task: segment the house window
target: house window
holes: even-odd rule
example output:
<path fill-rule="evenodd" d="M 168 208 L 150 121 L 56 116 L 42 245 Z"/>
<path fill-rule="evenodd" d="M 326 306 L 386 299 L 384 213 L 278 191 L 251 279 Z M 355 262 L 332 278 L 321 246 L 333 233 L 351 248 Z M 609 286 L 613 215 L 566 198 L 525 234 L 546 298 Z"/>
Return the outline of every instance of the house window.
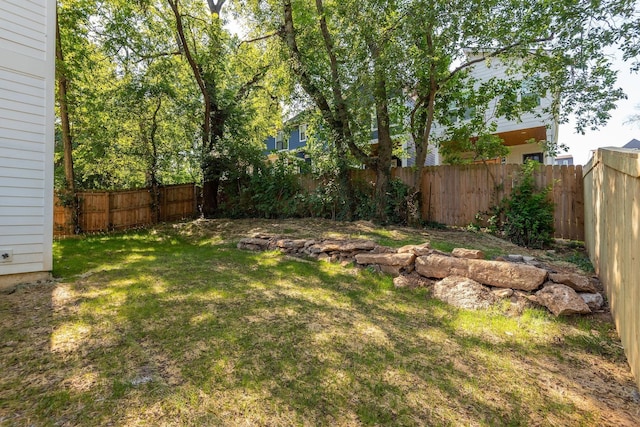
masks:
<path fill-rule="evenodd" d="M 465 107 L 464 118 L 465 120 L 469 120 L 470 119 L 476 115 L 476 108 L 474 107 L 467 107 L 466 109 Z"/>
<path fill-rule="evenodd" d="M 275 138 L 275 149 L 278 150 L 284 150 L 288 149 L 288 140 L 285 140 L 283 131 L 278 131 Z"/>
<path fill-rule="evenodd" d="M 520 96 L 521 103 L 524 108 L 529 108 L 533 107 L 540 106 L 540 97 L 538 93 L 536 93 L 535 88 L 533 81 L 529 80 L 525 80 L 522 85 L 522 88 Z"/>
<path fill-rule="evenodd" d="M 525 163 L 529 160 L 536 161 L 540 163 L 543 163 L 543 153 L 539 152 L 541 153 L 534 153 L 524 154 L 523 157 L 523 163 Z"/>
<path fill-rule="evenodd" d="M 305 124 L 301 124 L 299 127 L 299 138 L 300 142 L 305 142 L 307 139 L 307 125 Z"/>
<path fill-rule="evenodd" d="M 378 129 L 377 115 L 374 111 L 372 114 L 371 112 L 371 131 L 377 131 Z"/>

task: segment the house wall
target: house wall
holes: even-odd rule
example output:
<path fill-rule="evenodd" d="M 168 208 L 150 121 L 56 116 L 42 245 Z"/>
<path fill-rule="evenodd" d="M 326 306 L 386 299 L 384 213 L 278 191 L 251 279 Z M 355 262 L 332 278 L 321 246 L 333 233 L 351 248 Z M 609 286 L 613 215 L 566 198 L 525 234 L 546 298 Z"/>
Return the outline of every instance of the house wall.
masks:
<path fill-rule="evenodd" d="M 494 120 L 497 125 L 496 133 L 503 133 L 542 127 L 546 127 L 546 140 L 557 144 L 558 138 L 558 124 L 556 118 L 549 114 L 542 114 L 543 110 L 551 105 L 553 100 L 550 94 L 540 99 L 540 105 L 536 112 L 524 113 L 518 121 L 508 120 L 503 117 L 491 117 L 491 112 L 495 110 L 498 99 L 491 102 L 487 111 L 487 120 Z M 480 62 L 474 65 L 471 71 L 471 76 L 480 81 L 487 81 L 491 78 L 503 79 L 508 77 L 506 65 L 496 58 Z M 506 163 L 522 164 L 522 158 L 523 154 L 535 153 L 543 151 L 542 146 L 535 144 L 527 144 L 524 139 L 521 145 L 509 145 L 510 153 L 506 158 Z M 431 158 L 427 158 L 427 162 L 434 160 L 436 165 L 440 164 L 441 160 L 437 153 L 437 148 L 433 147 L 432 151 L 436 154 Z M 433 130 L 433 135 L 437 137 L 444 133 L 444 129 L 436 123 Z M 544 164 L 553 164 L 554 158 L 544 155 Z M 518 78 L 518 74 L 508 76 Z"/>
<path fill-rule="evenodd" d="M 55 0 L 5 0 L 0 3 L 0 257 L 4 254 L 9 256 L 0 260 L 0 288 L 11 286 L 17 283 L 47 277 L 52 268 L 53 198 L 54 106 L 55 28 Z"/>
<path fill-rule="evenodd" d="M 519 121 L 510 121 L 503 117 L 496 119 L 497 127 L 497 133 L 505 132 L 542 126 L 547 126 L 547 140 L 553 142 L 557 142 L 557 124 L 555 118 L 551 115 L 543 115 L 540 117 L 533 113 L 524 113 Z M 475 64 L 470 74 L 481 81 L 487 81 L 493 77 L 500 79 L 511 77 L 519 77 L 518 73 L 508 77 L 506 73 L 507 67 L 499 60 L 494 58 Z M 539 112 L 550 106 L 553 100 L 550 94 L 540 100 Z M 496 99 L 490 106 L 489 111 L 492 111 L 497 101 Z"/>
<path fill-rule="evenodd" d="M 300 134 L 299 127 L 297 126 L 288 132 L 288 150 L 296 150 L 305 146 L 307 141 L 300 141 Z M 275 137 L 270 136 L 265 140 L 266 148 L 266 154 L 276 149 L 276 144 Z M 287 136 L 287 132 L 285 129 L 285 136 Z"/>

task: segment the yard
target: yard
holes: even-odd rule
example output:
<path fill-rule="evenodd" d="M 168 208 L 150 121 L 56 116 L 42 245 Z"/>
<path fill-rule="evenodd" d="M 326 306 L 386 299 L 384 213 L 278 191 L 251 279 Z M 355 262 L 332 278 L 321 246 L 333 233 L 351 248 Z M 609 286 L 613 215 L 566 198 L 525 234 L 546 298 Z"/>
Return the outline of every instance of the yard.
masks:
<path fill-rule="evenodd" d="M 575 425 L 640 425 L 640 398 L 608 312 L 582 317 L 556 318 L 542 310 L 528 309 L 516 317 L 504 306 L 477 312 L 459 310 L 429 298 L 426 289 L 395 289 L 389 276 L 337 264 L 291 258 L 275 252 L 256 253 L 236 249 L 237 240 L 257 231 L 299 237 L 367 237 L 391 247 L 428 240 L 441 251 L 459 246 L 484 250 L 490 256 L 512 253 L 530 254 L 567 269 L 585 268 L 584 256 L 571 245 L 563 245 L 554 252 L 527 251 L 490 236 L 459 231 L 377 228 L 366 222 L 341 223 L 319 220 L 202 220 L 181 224 L 159 226 L 150 230 L 57 241 L 54 248 L 54 282 L 20 287 L 10 294 L 0 294 L 0 425 Z"/>

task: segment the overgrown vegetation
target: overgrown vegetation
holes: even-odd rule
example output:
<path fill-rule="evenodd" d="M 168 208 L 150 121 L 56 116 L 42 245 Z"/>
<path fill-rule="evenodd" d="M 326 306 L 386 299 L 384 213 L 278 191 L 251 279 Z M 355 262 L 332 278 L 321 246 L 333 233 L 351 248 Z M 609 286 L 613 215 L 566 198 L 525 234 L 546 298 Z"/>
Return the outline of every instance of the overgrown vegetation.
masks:
<path fill-rule="evenodd" d="M 308 126 L 305 150 L 312 152 L 310 141 L 318 133 L 313 160 L 333 165 L 325 176 L 330 187 L 307 204 L 321 207 L 320 216 L 355 218 L 375 217 L 381 223 L 404 221 L 406 215 L 399 188 L 391 182 L 391 164 L 399 149 L 415 157 L 409 210 L 412 224 L 419 223 L 417 201 L 421 172 L 428 152 L 435 144 L 450 162 L 488 159 L 504 155 L 506 149 L 497 135 L 499 120 L 517 121 L 529 113 L 564 122 L 572 115 L 579 131 L 604 125 L 616 101 L 623 98 L 608 53 L 612 46 L 621 46 L 626 60 L 636 58 L 638 15 L 635 2 L 611 0 L 596 2 L 486 2 L 481 6 L 445 1 L 388 2 L 353 0 L 279 1 L 173 0 L 57 0 L 57 53 L 56 188 L 73 202 L 76 191 L 86 189 L 119 189 L 196 181 L 203 186 L 202 210 L 205 216 L 219 215 L 218 198 L 221 186 L 238 183 L 235 194 L 247 207 L 252 200 L 256 214 L 271 217 L 301 214 L 287 200 L 289 188 L 274 188 L 265 178 L 279 174 L 268 170 L 254 183 L 238 172 L 254 164 L 254 153 L 264 154 L 266 138 L 289 126 L 288 119 L 299 118 Z M 347 179 L 348 168 L 364 166 L 376 174 L 374 196 Z M 489 62 L 506 69 L 485 81 L 474 76 L 473 67 Z M 239 35 L 229 28 L 230 16 L 245 26 Z M 244 187 L 254 184 L 258 187 L 245 192 Z M 356 199 L 366 192 L 366 203 Z M 284 139 L 277 149 L 287 149 Z M 253 210 L 232 214 L 250 215 Z"/>
<path fill-rule="evenodd" d="M 395 290 L 389 277 L 322 262 L 289 259 L 276 252 L 256 253 L 236 250 L 235 241 L 253 230 L 318 236 L 367 237 L 395 245 L 423 241 L 428 236 L 409 229 L 371 227 L 370 223 L 335 223 L 324 220 L 287 221 L 233 220 L 198 221 L 149 231 L 63 240 L 54 244 L 54 272 L 60 282 L 19 288 L 12 295 L 0 295 L 0 397 L 0 424 L 7 425 L 300 425 L 633 425 L 639 423 L 631 392 L 635 386 L 611 321 L 594 315 L 577 320 L 557 319 L 540 310 L 527 310 L 522 317 L 505 316 L 499 310 L 482 312 L 461 311 L 431 299 L 424 290 Z M 444 232 L 430 239 L 465 238 L 465 233 Z M 490 245 L 496 240 L 475 234 L 468 237 Z"/>
<path fill-rule="evenodd" d="M 352 201 L 347 198 L 340 183 L 330 175 L 318 178 L 323 183 L 312 191 L 307 191 L 300 185 L 301 179 L 312 176 L 309 165 L 297 157 L 285 152 L 280 152 L 273 163 L 256 162 L 250 175 L 246 173 L 223 182 L 222 200 L 219 215 L 235 218 L 248 217 L 281 218 L 295 218 L 299 217 L 320 218 L 339 220 L 371 220 L 376 218 L 375 188 L 371 183 L 364 180 L 355 180 L 351 181 Z M 410 188 L 400 180 L 395 179 L 390 181 L 386 216 L 388 224 L 407 224 L 407 199 Z M 349 203 L 353 206 L 352 212 Z"/>
<path fill-rule="evenodd" d="M 554 204 L 549 198 L 550 186 L 538 190 L 535 181 L 534 174 L 540 163 L 533 161 L 528 161 L 523 167 L 517 179 L 517 183 L 513 188 L 511 193 L 488 211 L 479 213 L 476 217 L 476 221 L 471 226 L 472 230 L 482 228 L 483 222 L 487 227 L 488 231 L 505 238 L 518 245 L 531 248 L 544 248 L 552 242 L 554 229 Z"/>

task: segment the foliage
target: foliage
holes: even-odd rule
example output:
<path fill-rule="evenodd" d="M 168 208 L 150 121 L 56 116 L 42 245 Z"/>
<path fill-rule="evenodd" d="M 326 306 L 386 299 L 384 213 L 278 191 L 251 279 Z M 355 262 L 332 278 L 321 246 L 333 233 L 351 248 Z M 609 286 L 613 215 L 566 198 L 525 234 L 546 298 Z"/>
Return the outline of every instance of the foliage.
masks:
<path fill-rule="evenodd" d="M 540 163 L 533 161 L 528 161 L 523 167 L 518 177 L 518 182 L 514 187 L 511 194 L 485 212 L 476 213 L 475 221 L 469 225 L 468 230 L 479 230 L 483 229 L 489 232 L 506 238 L 518 245 L 531 248 L 542 248 L 551 243 L 554 231 L 554 204 L 548 197 L 553 186 L 548 186 L 542 189 L 536 188 L 534 174 Z"/>

